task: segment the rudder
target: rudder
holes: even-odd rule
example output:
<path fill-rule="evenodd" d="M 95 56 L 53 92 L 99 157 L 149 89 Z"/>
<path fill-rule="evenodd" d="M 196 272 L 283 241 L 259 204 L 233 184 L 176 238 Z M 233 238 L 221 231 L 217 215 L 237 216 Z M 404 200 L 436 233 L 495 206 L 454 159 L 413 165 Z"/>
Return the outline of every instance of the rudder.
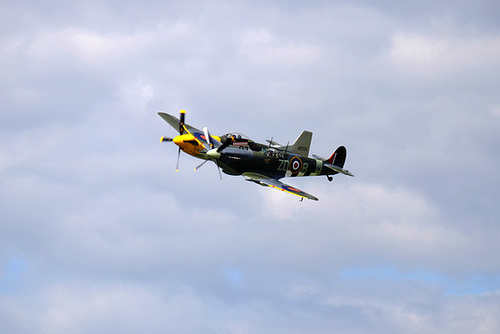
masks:
<path fill-rule="evenodd" d="M 339 167 L 343 168 L 344 165 L 346 160 L 347 155 L 347 151 L 345 147 L 343 146 L 339 146 L 335 151 L 328 160 L 328 163 L 332 164 Z"/>
<path fill-rule="evenodd" d="M 307 157 L 309 155 L 309 151 L 312 139 L 312 132 L 306 130 L 305 129 L 292 145 L 288 147 L 288 151 L 299 155 Z"/>

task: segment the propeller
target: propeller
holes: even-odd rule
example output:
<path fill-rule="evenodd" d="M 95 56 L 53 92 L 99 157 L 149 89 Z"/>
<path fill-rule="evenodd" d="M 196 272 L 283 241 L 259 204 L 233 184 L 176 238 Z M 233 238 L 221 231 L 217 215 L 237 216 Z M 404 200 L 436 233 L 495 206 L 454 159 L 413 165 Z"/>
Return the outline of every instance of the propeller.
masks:
<path fill-rule="evenodd" d="M 177 156 L 176 171 L 177 173 L 179 168 L 179 164 L 180 156 L 181 148 L 179 147 Z"/>
<path fill-rule="evenodd" d="M 205 163 L 209 161 L 210 160 L 204 160 L 203 162 L 193 169 L 195 170 L 195 171 L 202 167 Z"/>
<path fill-rule="evenodd" d="M 214 146 L 214 141 L 209 132 L 208 128 L 206 127 L 203 128 L 203 129 L 206 142 L 209 144 L 211 150 Z M 203 166 L 208 160 L 205 160 L 194 169 L 195 171 Z"/>
<path fill-rule="evenodd" d="M 215 149 L 214 147 L 215 145 L 215 140 L 210 134 L 208 127 L 204 127 L 204 133 L 207 144 L 209 144 L 210 148 L 207 153 L 207 156 L 216 163 L 218 170 L 220 179 L 222 182 L 222 175 L 221 173 L 219 164 L 220 152 L 231 144 L 231 143 L 235 140 L 231 137 L 226 138 L 224 142 Z M 205 161 L 196 168 L 198 168 L 202 166 L 206 161 Z"/>
<path fill-rule="evenodd" d="M 208 127 L 204 127 L 203 129 L 205 137 L 205 139 L 209 145 L 211 150 L 212 149 L 214 148 L 214 140 L 211 136 L 209 132 Z"/>
<path fill-rule="evenodd" d="M 179 134 L 181 135 L 184 133 L 185 127 L 184 128 L 185 122 L 185 110 L 180 110 L 179 127 Z M 179 168 L 179 164 L 181 148 L 179 146 L 177 157 L 176 168 L 176 172 L 177 172 Z M 165 136 L 161 137 L 160 142 L 171 142 L 175 139 L 168 137 L 163 137 Z"/>
<path fill-rule="evenodd" d="M 185 110 L 180 110 L 180 114 L 179 131 L 179 132 L 181 136 L 184 132 L 185 116 Z"/>
<path fill-rule="evenodd" d="M 173 138 L 166 137 L 162 136 L 160 140 L 160 142 L 165 142 L 163 141 L 169 142 L 173 141 Z"/>
<path fill-rule="evenodd" d="M 230 136 L 232 137 L 227 137 L 222 144 L 222 145 L 217 148 L 217 153 L 219 153 L 230 145 L 234 142 L 234 136 Z"/>
<path fill-rule="evenodd" d="M 185 110 L 180 110 L 180 115 L 179 128 L 179 132 L 181 136 L 184 132 L 185 118 Z M 181 149 L 179 146 L 177 157 L 176 172 L 178 172 L 180 156 Z"/>

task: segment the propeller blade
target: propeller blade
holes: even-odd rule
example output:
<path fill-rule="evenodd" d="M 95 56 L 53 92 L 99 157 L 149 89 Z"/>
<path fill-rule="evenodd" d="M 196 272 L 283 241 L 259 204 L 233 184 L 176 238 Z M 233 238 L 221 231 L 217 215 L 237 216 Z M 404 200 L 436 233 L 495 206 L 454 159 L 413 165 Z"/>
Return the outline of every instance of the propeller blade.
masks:
<path fill-rule="evenodd" d="M 204 161 L 194 169 L 195 171 L 202 167 L 207 161 L 208 161 L 210 160 L 206 160 Z"/>
<path fill-rule="evenodd" d="M 218 159 L 214 159 L 215 163 L 216 163 L 219 174 L 220 179 L 221 181 L 223 180 L 218 161 Z M 204 161 L 199 165 L 195 168 L 195 171 L 202 167 L 205 163 L 209 161 L 210 160 L 206 160 Z"/>
<path fill-rule="evenodd" d="M 219 173 L 220 181 L 223 181 L 222 176 L 220 169 L 220 168 L 218 160 L 219 159 L 215 160 L 217 167 Z"/>
<path fill-rule="evenodd" d="M 180 110 L 180 116 L 179 129 L 179 133 L 182 135 L 184 131 L 185 117 L 185 110 Z"/>
<path fill-rule="evenodd" d="M 162 136 L 160 140 L 160 142 L 165 142 L 163 141 L 169 142 L 173 141 L 173 138 L 165 137 Z"/>
<path fill-rule="evenodd" d="M 177 161 L 176 168 L 176 172 L 178 172 L 179 166 L 179 162 L 181 149 L 180 146 L 178 150 Z"/>
<path fill-rule="evenodd" d="M 213 139 L 210 134 L 208 128 L 209 127 L 204 127 L 203 129 L 206 141 L 210 145 L 210 149 L 212 149 L 214 148 L 214 144 Z"/>
<path fill-rule="evenodd" d="M 222 145 L 218 147 L 216 151 L 219 153 L 226 148 L 231 144 L 234 142 L 234 138 L 232 136 L 227 138 L 226 139 L 222 144 Z"/>

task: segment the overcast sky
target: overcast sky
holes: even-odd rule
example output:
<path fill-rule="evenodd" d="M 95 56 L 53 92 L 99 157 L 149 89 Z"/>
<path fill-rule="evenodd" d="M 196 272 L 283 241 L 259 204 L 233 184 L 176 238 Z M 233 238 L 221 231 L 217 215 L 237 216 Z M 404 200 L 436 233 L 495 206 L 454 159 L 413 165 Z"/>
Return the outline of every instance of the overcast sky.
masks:
<path fill-rule="evenodd" d="M 78 1 L 2 1 L 0 16 L 0 333 L 349 333 L 500 333 L 500 324 L 500 3 L 493 1 L 349 1 Z M 314 132 L 311 153 L 327 157 L 341 144 L 348 148 L 346 167 L 357 177 L 337 176 L 331 183 L 324 177 L 283 180 L 320 198 L 319 202 L 310 201 L 224 175 L 221 183 L 214 163 L 192 171 L 201 161 L 182 154 L 179 173 L 175 173 L 177 146 L 159 142 L 160 136 L 175 136 L 175 131 L 157 115 L 158 110 L 175 114 L 186 108 L 187 122 L 199 128 L 208 126 L 213 135 L 238 131 L 260 142 L 270 139 L 286 144 L 306 129 Z"/>

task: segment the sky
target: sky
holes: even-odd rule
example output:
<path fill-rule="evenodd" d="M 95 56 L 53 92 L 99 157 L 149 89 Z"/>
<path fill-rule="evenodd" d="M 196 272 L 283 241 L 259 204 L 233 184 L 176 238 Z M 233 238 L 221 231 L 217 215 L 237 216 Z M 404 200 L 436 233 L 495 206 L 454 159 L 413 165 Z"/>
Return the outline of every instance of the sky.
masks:
<path fill-rule="evenodd" d="M 496 1 L 247 1 L 28 1 L 0 2 L 0 298 L 0 332 L 5 333 L 290 333 L 500 333 L 500 176 L 500 4 Z M 207 126 L 214 135 L 238 131 L 261 143 L 269 138 L 286 145 L 306 129 L 314 133 L 310 153 L 328 157 L 341 144 L 348 148 L 346 166 L 356 177 L 336 176 L 332 183 L 322 176 L 284 181 L 320 198 L 317 203 L 225 175 L 221 183 L 214 163 L 192 171 L 201 161 L 181 154 L 179 172 L 175 172 L 177 149 L 172 143 L 160 143 L 161 136 L 173 136 L 176 132 L 156 114 L 159 110 L 176 115 L 185 108 L 187 123 L 199 128 Z"/>

